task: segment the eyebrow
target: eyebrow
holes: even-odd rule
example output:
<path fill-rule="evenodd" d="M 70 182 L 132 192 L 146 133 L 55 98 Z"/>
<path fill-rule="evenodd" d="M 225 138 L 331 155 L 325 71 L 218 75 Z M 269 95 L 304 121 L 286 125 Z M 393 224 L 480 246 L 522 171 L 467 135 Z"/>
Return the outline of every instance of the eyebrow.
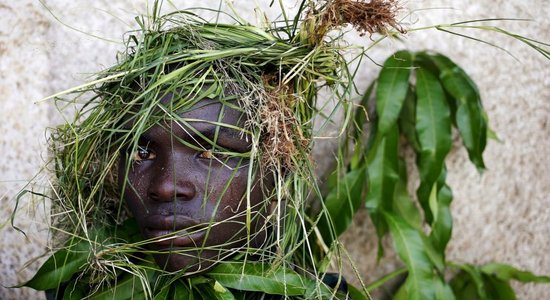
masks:
<path fill-rule="evenodd" d="M 230 127 L 225 126 L 220 122 L 200 120 L 188 119 L 187 120 L 175 121 L 177 128 L 183 131 L 184 135 L 179 137 L 175 135 L 178 139 L 190 140 L 201 145 L 200 141 L 210 141 L 215 144 L 227 142 L 232 142 L 228 147 L 220 146 L 222 148 L 227 148 L 245 152 L 251 150 L 250 136 L 245 129 L 240 130 Z M 141 134 L 140 138 L 154 142 L 155 138 L 155 134 L 149 131 L 146 131 Z M 173 133 L 176 129 L 170 130 L 167 126 L 163 126 L 164 130 L 168 130 Z M 196 127 L 189 123 L 202 124 Z"/>

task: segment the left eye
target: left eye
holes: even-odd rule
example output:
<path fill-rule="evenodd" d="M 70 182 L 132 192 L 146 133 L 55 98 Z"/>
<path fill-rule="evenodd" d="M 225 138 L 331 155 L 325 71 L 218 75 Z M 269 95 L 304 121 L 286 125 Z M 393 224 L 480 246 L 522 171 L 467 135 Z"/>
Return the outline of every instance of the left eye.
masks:
<path fill-rule="evenodd" d="M 132 157 L 132 160 L 140 162 L 139 161 L 151 160 L 155 158 L 156 158 L 156 154 L 152 151 L 149 149 L 145 147 L 138 147 L 138 148 L 134 153 Z"/>

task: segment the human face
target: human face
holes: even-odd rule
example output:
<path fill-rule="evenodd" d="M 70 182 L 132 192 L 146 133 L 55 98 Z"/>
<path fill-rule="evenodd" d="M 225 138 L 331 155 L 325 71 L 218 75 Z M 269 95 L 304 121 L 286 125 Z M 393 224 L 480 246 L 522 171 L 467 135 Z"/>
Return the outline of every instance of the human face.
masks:
<path fill-rule="evenodd" d="M 185 112 L 178 114 L 184 121 L 162 121 L 144 132 L 139 138 L 139 148 L 124 155 L 119 168 L 119 184 L 124 188 L 123 195 L 158 265 L 168 271 L 183 271 L 187 275 L 203 272 L 220 260 L 248 247 L 260 247 L 266 236 L 263 229 L 266 200 L 264 194 L 272 191 L 272 183 L 256 174 L 250 188 L 250 197 L 247 198 L 248 181 L 250 166 L 248 158 L 218 155 L 212 144 L 235 153 L 248 153 L 251 147 L 250 137 L 235 129 L 218 125 L 222 123 L 242 128 L 245 120 L 241 113 L 215 100 L 208 99 L 201 101 Z M 247 211 L 251 220 L 247 229 Z"/>

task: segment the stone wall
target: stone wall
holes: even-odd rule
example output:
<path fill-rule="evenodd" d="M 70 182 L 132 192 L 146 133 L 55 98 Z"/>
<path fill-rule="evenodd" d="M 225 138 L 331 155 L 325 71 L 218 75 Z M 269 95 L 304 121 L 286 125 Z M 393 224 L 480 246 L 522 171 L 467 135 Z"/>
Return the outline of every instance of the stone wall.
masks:
<path fill-rule="evenodd" d="M 452 151 L 449 160 L 449 181 L 455 196 L 453 204 L 455 227 L 448 255 L 451 260 L 474 263 L 500 261 L 548 275 L 550 268 L 550 213 L 550 149 L 550 70 L 548 61 L 531 49 L 517 42 L 491 34 L 471 32 L 477 36 L 489 39 L 508 50 L 513 56 L 493 47 L 432 30 L 408 34 L 403 42 L 387 41 L 370 52 L 371 58 L 380 63 L 392 52 L 401 48 L 428 49 L 443 52 L 463 66 L 479 85 L 492 128 L 498 133 L 501 142 L 489 141 L 485 156 L 487 170 L 481 177 L 467 161 L 467 155 L 463 149 Z M 124 32 L 133 27 L 133 16 L 146 10 L 145 4 L 137 1 L 78 1 L 46 0 L 44 7 L 38 0 L 0 1 L 0 133 L 0 237 L 0 285 L 10 286 L 28 279 L 42 258 L 25 269 L 24 264 L 46 251 L 47 230 L 44 226 L 44 217 L 47 207 L 31 199 L 21 202 L 15 225 L 25 229 L 27 237 L 12 228 L 9 220 L 17 199 L 16 194 L 37 172 L 47 156 L 45 149 L 45 128 L 63 122 L 51 102 L 37 101 L 44 97 L 84 82 L 90 74 L 111 65 L 115 60 L 115 53 L 122 48 L 120 41 Z M 430 24 L 494 17 L 530 18 L 534 22 L 500 22 L 496 23 L 516 32 L 548 42 L 550 38 L 550 8 L 544 0 L 502 0 L 420 1 L 402 1 L 413 14 L 403 20 L 414 27 Z M 390 257 L 382 261 L 382 265 L 375 270 L 375 247 L 371 225 L 367 221 L 366 213 L 362 211 L 356 219 L 354 226 L 343 238 L 362 273 L 368 280 L 391 268 L 395 261 Z M 543 299 L 548 286 L 515 284 L 520 299 Z M 0 288 L 0 299 L 32 299 L 42 296 L 31 290 Z M 367 62 L 358 77 L 360 87 L 366 86 L 379 70 L 373 63 Z M 247 19 L 254 19 L 250 0 L 234 0 L 235 6 Z M 202 5 L 217 7 L 219 0 L 206 1 L 174 1 L 180 8 Z M 350 34 L 350 42 L 367 45 L 371 40 Z M 286 0 L 290 10 L 296 9 L 293 0 Z"/>

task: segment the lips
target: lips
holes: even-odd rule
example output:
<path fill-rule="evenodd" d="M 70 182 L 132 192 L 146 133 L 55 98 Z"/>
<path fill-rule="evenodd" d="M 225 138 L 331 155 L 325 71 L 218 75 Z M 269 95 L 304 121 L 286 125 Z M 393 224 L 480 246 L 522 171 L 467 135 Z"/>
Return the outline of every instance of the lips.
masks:
<path fill-rule="evenodd" d="M 147 217 L 144 221 L 145 226 L 144 230 L 144 234 L 147 239 L 150 239 L 152 244 L 159 246 L 185 247 L 196 246 L 200 246 L 203 238 L 206 232 L 199 222 L 186 216 L 178 215 L 167 216 L 163 215 L 152 215 Z"/>

